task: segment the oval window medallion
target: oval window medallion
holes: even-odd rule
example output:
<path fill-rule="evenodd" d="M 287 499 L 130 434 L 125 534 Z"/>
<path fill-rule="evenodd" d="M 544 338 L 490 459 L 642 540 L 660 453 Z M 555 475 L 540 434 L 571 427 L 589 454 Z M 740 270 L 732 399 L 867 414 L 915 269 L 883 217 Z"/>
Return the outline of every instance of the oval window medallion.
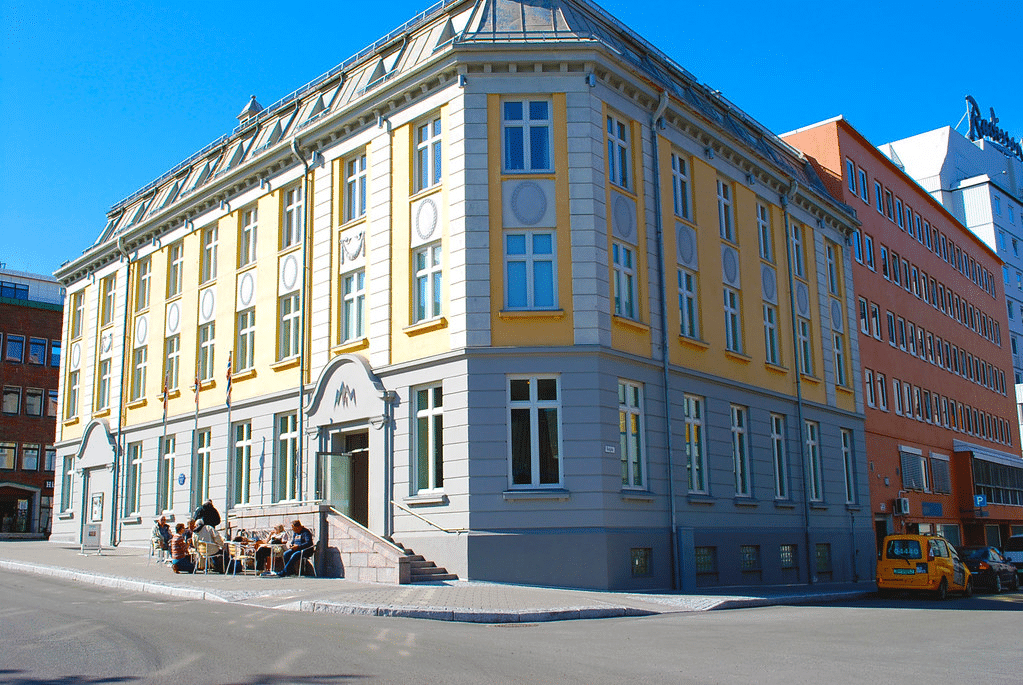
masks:
<path fill-rule="evenodd" d="M 619 195 L 615 199 L 613 213 L 614 223 L 618 230 L 620 236 L 627 239 L 633 237 L 634 225 L 634 216 L 629 201 L 624 197 Z"/>
<path fill-rule="evenodd" d="M 148 340 L 148 322 L 146 316 L 140 316 L 136 319 L 135 330 L 135 338 L 136 346 L 142 346 L 146 344 Z"/>
<path fill-rule="evenodd" d="M 776 285 L 776 276 L 774 270 L 765 264 L 762 267 L 762 286 L 764 297 L 774 303 L 777 294 Z"/>
<path fill-rule="evenodd" d="M 178 302 L 171 302 L 167 308 L 167 319 L 166 326 L 168 334 L 172 335 L 178 333 L 180 322 L 180 306 Z"/>
<path fill-rule="evenodd" d="M 239 301 L 243 306 L 247 307 L 252 304 L 254 293 L 254 278 L 251 271 L 243 274 L 240 281 L 239 288 Z"/>
<path fill-rule="evenodd" d="M 214 317 L 215 303 L 215 295 L 212 288 L 208 288 L 201 294 L 200 311 L 203 323 L 208 322 Z"/>
<path fill-rule="evenodd" d="M 285 292 L 289 292 L 294 289 L 297 283 L 298 275 L 298 268 L 297 259 L 294 254 L 289 254 L 283 260 L 281 277 L 282 283 L 285 288 Z"/>
<path fill-rule="evenodd" d="M 69 361 L 71 370 L 77 370 L 79 367 L 81 356 L 81 347 L 80 343 L 74 343 L 71 348 L 71 353 Z"/>
<path fill-rule="evenodd" d="M 831 309 L 832 327 L 838 332 L 843 332 L 843 324 L 842 309 L 840 303 L 836 300 L 832 300 L 831 305 Z"/>
<path fill-rule="evenodd" d="M 415 225 L 416 234 L 420 239 L 425 241 L 431 238 L 435 231 L 438 220 L 438 213 L 436 205 L 432 198 L 426 198 L 421 202 L 416 210 Z"/>
<path fill-rule="evenodd" d="M 525 181 L 518 184 L 512 192 L 511 207 L 514 215 L 523 225 L 532 226 L 538 224 L 547 212 L 547 199 L 542 188 L 536 183 L 532 181 Z"/>

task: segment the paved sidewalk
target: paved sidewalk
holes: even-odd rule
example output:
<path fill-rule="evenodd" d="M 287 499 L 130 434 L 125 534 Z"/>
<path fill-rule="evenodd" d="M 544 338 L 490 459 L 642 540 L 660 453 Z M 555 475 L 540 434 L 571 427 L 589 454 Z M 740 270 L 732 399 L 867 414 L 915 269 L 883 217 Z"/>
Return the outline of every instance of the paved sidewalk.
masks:
<path fill-rule="evenodd" d="M 78 546 L 38 541 L 0 541 L 0 569 L 55 577 L 112 588 L 184 598 L 239 603 L 278 609 L 489 623 L 529 622 L 647 615 L 790 604 L 814 604 L 865 597 L 877 590 L 873 582 L 840 585 L 792 586 L 781 588 L 730 588 L 726 593 L 684 594 L 625 593 L 524 586 L 472 581 L 458 581 L 408 585 L 388 585 L 345 580 L 289 577 L 284 579 L 243 576 L 173 574 L 168 567 L 149 557 L 146 549 L 120 547 L 105 550 L 99 555 L 81 556 Z"/>

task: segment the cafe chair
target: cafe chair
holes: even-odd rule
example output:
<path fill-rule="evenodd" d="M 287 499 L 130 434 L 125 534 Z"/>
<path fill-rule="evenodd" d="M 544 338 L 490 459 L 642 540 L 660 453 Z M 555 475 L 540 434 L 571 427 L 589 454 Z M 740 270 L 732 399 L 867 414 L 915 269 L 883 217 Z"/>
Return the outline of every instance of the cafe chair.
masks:
<path fill-rule="evenodd" d="M 312 572 L 313 577 L 318 577 L 316 571 L 315 562 L 319 544 L 317 543 L 311 548 L 303 553 L 298 566 L 298 576 L 301 577 L 305 566 L 305 563 L 308 562 Z"/>

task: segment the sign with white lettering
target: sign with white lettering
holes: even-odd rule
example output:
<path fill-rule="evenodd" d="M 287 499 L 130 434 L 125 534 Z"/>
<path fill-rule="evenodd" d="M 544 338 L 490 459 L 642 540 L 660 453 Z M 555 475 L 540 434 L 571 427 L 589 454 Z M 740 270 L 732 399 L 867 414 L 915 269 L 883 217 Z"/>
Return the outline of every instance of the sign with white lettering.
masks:
<path fill-rule="evenodd" d="M 982 508 L 987 506 L 987 500 L 985 495 L 981 494 L 982 495 L 975 495 L 974 498 L 975 507 Z"/>
<path fill-rule="evenodd" d="M 1018 140 L 1011 137 L 1008 132 L 997 126 L 999 120 L 995 114 L 994 109 L 990 108 L 990 116 L 988 120 L 982 119 L 979 106 L 975 99 L 967 94 L 966 99 L 968 109 L 969 129 L 967 137 L 971 140 L 987 139 L 1003 147 L 1011 154 L 1023 162 L 1023 148 Z"/>

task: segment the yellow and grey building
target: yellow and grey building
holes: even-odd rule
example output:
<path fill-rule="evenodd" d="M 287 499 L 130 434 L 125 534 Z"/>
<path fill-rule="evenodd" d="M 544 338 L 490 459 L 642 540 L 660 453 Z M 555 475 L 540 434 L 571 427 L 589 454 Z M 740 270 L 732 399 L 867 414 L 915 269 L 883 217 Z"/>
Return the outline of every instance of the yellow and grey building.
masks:
<path fill-rule="evenodd" d="M 97 243 L 56 273 L 67 291 L 53 540 L 79 541 L 85 526 L 99 523 L 104 544 L 147 546 L 152 518 L 164 513 L 178 520 L 210 496 L 236 529 L 303 516 L 320 538 L 321 565 L 346 577 L 404 583 L 411 566 L 398 542 L 468 579 L 623 589 L 870 580 L 873 549 L 847 237 L 857 224 L 853 211 L 830 196 L 805 158 L 598 7 L 582 0 L 448 0 L 431 8 L 296 92 L 264 109 L 252 98 L 234 130 L 112 208 Z"/>

